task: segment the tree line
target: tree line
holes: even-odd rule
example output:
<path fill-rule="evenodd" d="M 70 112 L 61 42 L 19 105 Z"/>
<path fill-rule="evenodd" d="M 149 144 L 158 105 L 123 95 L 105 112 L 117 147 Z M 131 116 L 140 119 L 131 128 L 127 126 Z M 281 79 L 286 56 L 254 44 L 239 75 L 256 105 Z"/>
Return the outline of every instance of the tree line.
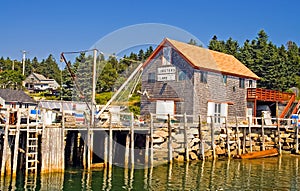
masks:
<path fill-rule="evenodd" d="M 234 56 L 260 77 L 256 87 L 285 91 L 292 87 L 300 87 L 300 49 L 295 42 L 290 41 L 285 45 L 277 46 L 270 41 L 268 36 L 264 30 L 260 30 L 254 40 L 247 40 L 241 45 L 235 40 L 231 38 L 224 40 L 219 40 L 217 36 L 213 36 L 208 45 L 209 49 L 229 54 Z M 81 100 L 91 96 L 91 75 L 93 59 L 91 55 L 87 55 L 81 52 L 75 59 L 70 68 L 76 75 L 77 82 L 75 84 L 69 72 L 67 67 L 60 69 L 58 64 L 51 53 L 47 58 L 40 61 L 35 57 L 32 60 L 28 59 L 25 60 L 25 75 L 22 75 L 22 62 L 8 58 L 0 57 L 0 88 L 8 88 L 21 89 L 23 80 L 30 74 L 34 72 L 44 75 L 45 77 L 54 79 L 60 84 L 62 84 L 62 99 L 67 100 Z M 102 93 L 114 91 L 122 84 L 135 67 L 137 63 L 142 62 L 148 58 L 154 52 L 151 46 L 145 50 L 141 49 L 138 53 L 131 52 L 129 55 L 125 55 L 119 60 L 115 55 L 111 55 L 107 58 L 100 54 L 97 58 L 97 74 L 102 73 L 97 78 L 96 93 Z M 188 43 L 196 45 L 196 41 L 191 39 Z M 83 91 L 85 95 L 81 95 Z"/>
<path fill-rule="evenodd" d="M 271 89 L 276 90 L 285 91 L 293 87 L 300 87 L 300 49 L 295 42 L 289 41 L 285 45 L 277 46 L 270 41 L 268 36 L 264 30 L 260 30 L 256 38 L 252 40 L 246 40 L 241 46 L 237 41 L 230 38 L 226 41 L 220 40 L 215 35 L 210 41 L 208 47 L 209 49 L 233 55 L 234 56 L 260 77 L 257 86 L 261 88 Z"/>

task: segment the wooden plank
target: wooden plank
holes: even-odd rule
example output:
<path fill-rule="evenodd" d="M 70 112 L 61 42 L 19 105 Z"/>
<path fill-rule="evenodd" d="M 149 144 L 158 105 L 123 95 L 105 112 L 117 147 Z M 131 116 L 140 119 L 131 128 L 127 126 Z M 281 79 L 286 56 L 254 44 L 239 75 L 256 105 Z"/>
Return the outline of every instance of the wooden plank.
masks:
<path fill-rule="evenodd" d="M 60 128 L 47 128 L 43 129 L 41 150 L 42 156 L 41 173 L 54 172 L 60 172 L 64 171 L 64 135 L 61 131 L 63 130 Z"/>

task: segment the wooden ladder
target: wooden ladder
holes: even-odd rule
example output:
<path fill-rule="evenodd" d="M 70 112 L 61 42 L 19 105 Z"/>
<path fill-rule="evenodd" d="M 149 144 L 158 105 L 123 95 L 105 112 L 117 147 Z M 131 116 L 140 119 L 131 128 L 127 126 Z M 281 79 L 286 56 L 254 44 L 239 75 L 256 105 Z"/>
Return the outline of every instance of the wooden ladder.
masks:
<path fill-rule="evenodd" d="M 38 125 L 35 125 L 30 127 L 29 122 L 27 126 L 26 153 L 26 160 L 25 179 L 25 188 L 35 189 L 36 185 L 37 175 L 38 153 Z"/>

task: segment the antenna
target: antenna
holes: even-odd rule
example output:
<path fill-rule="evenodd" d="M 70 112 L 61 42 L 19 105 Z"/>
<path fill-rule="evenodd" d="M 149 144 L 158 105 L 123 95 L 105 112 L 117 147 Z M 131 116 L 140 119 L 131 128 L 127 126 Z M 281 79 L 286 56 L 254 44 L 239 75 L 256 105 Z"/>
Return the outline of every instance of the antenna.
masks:
<path fill-rule="evenodd" d="M 25 65 L 26 53 L 27 53 L 24 49 L 22 52 L 23 55 L 22 60 L 23 67 L 22 74 L 25 75 Z"/>

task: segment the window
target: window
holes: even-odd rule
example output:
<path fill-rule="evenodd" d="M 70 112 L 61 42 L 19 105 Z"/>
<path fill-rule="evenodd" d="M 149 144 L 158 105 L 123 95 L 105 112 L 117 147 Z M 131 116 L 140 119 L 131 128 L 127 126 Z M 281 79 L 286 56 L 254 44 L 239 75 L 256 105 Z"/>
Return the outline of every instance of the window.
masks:
<path fill-rule="evenodd" d="M 243 78 L 239 78 L 239 87 L 241 88 L 245 88 L 245 79 Z"/>
<path fill-rule="evenodd" d="M 156 114 L 159 115 L 155 117 L 162 119 L 168 119 L 167 114 L 174 115 L 175 108 L 175 104 L 174 101 L 170 100 L 157 100 L 156 103 Z"/>
<path fill-rule="evenodd" d="M 249 80 L 249 88 L 252 88 L 253 86 L 253 81 L 251 80 Z"/>
<path fill-rule="evenodd" d="M 163 50 L 163 56 L 162 65 L 170 65 L 171 63 L 171 47 L 164 47 Z"/>
<path fill-rule="evenodd" d="M 181 81 L 188 79 L 187 78 L 186 71 L 179 71 L 178 76 L 178 80 Z"/>
<path fill-rule="evenodd" d="M 203 71 L 201 71 L 200 74 L 200 82 L 205 83 L 207 83 L 207 72 Z"/>
<path fill-rule="evenodd" d="M 213 118 L 213 122 L 218 124 L 225 123 L 225 118 L 223 117 L 227 117 L 228 113 L 228 104 L 226 103 L 222 103 L 208 102 L 207 118 L 207 122 L 210 123 L 211 123 L 211 115 Z"/>
<path fill-rule="evenodd" d="M 214 123 L 220 123 L 221 109 L 221 104 L 219 103 L 215 103 L 214 114 Z"/>
<path fill-rule="evenodd" d="M 148 76 L 148 83 L 155 83 L 155 73 L 149 73 Z"/>
<path fill-rule="evenodd" d="M 222 75 L 222 80 L 224 84 L 227 84 L 227 75 Z"/>

